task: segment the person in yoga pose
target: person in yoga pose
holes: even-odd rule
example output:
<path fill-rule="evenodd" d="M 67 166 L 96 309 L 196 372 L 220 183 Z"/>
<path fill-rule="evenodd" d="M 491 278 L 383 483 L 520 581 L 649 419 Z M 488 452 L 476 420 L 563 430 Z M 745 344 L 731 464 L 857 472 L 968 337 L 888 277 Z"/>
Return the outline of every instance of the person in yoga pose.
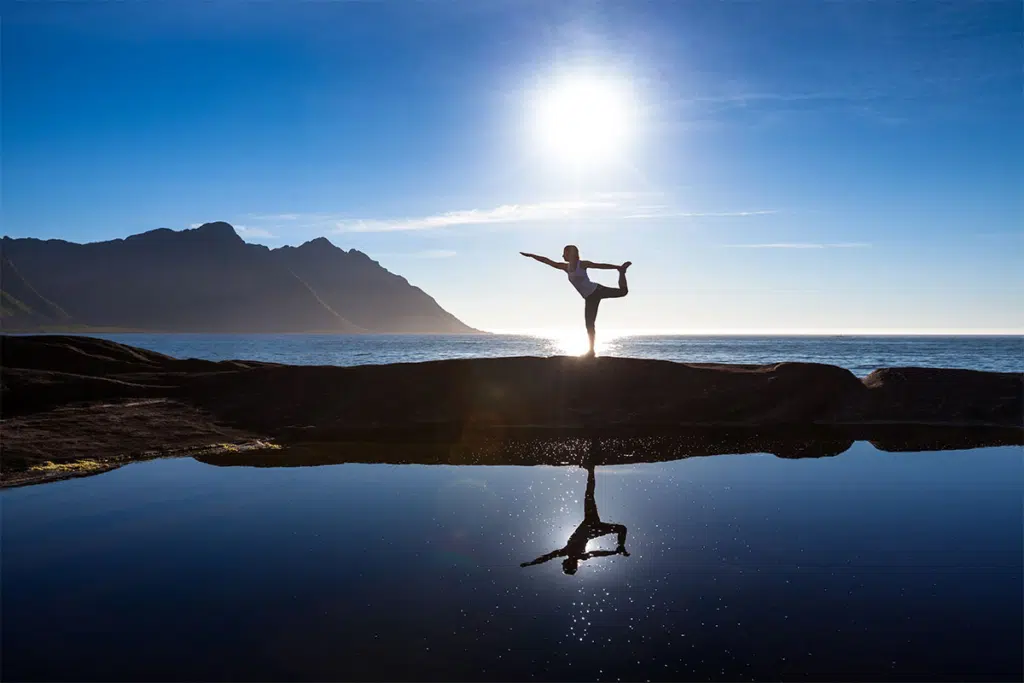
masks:
<path fill-rule="evenodd" d="M 566 272 L 570 282 L 585 300 L 585 321 L 589 343 L 588 355 L 593 357 L 596 335 L 596 318 L 600 301 L 604 299 L 625 297 L 628 293 L 628 287 L 626 279 L 626 270 L 632 265 L 630 261 L 617 265 L 581 260 L 578 248 L 574 245 L 567 245 L 563 250 L 563 262 L 559 262 L 531 253 L 519 252 L 523 255 L 555 268 Z M 611 288 L 591 281 L 587 273 L 588 269 L 599 269 L 618 270 L 618 288 Z"/>
<path fill-rule="evenodd" d="M 629 556 L 625 548 L 627 529 L 624 525 L 603 522 L 599 516 L 595 498 L 595 465 L 593 459 L 586 466 L 588 476 L 584 504 L 584 519 L 572 534 L 564 547 L 546 554 L 530 562 L 524 562 L 520 566 L 525 567 L 541 564 L 557 557 L 564 557 L 562 567 L 565 574 L 576 574 L 580 562 L 598 557 L 618 555 Z M 617 548 L 613 550 L 599 550 L 587 551 L 586 547 L 589 541 L 614 533 L 617 538 Z"/>

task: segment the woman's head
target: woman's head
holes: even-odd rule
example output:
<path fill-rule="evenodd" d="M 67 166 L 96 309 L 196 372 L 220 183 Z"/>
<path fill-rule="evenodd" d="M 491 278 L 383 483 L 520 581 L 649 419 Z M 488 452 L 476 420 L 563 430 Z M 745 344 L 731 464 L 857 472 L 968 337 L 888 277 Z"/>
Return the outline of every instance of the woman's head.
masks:
<path fill-rule="evenodd" d="M 563 250 L 563 259 L 567 261 L 579 260 L 579 250 L 577 246 L 573 245 L 566 245 Z"/>

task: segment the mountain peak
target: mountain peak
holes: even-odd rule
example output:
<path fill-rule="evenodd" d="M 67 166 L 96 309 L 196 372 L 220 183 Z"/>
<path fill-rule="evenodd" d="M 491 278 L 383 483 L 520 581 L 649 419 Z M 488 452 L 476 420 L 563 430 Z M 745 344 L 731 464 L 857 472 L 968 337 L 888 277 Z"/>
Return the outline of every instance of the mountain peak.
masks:
<path fill-rule="evenodd" d="M 221 221 L 216 221 L 202 224 L 198 227 L 188 231 L 204 238 L 220 240 L 243 241 L 231 224 Z"/>
<path fill-rule="evenodd" d="M 325 237 L 321 236 L 302 244 L 299 248 L 333 249 L 339 249 Z"/>

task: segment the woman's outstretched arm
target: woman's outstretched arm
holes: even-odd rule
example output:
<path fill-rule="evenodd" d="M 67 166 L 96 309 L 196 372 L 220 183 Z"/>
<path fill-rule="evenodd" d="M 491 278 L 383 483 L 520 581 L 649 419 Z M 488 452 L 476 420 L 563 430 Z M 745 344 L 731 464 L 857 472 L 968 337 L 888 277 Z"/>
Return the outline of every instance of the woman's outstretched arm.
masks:
<path fill-rule="evenodd" d="M 617 270 L 621 268 L 621 265 L 616 265 L 604 263 L 600 263 L 587 261 L 581 261 L 581 265 L 588 269 L 606 269 Z"/>
<path fill-rule="evenodd" d="M 527 567 L 543 563 L 555 558 L 568 555 L 568 551 L 564 548 L 556 550 L 542 556 L 530 562 L 521 563 L 520 567 Z"/>
<path fill-rule="evenodd" d="M 524 256 L 531 258 L 557 269 L 566 270 L 566 264 L 554 261 L 545 257 L 530 253 L 520 252 Z"/>

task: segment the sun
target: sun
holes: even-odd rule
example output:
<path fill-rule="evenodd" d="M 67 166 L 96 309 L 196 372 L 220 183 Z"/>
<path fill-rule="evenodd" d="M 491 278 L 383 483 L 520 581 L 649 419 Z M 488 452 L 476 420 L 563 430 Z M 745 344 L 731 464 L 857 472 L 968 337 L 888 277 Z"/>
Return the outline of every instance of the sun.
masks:
<path fill-rule="evenodd" d="M 559 162 L 576 166 L 600 164 L 615 161 L 624 153 L 635 126 L 635 101 L 627 83 L 613 78 L 578 74 L 549 85 L 538 93 L 534 105 L 534 125 L 542 152 Z"/>

